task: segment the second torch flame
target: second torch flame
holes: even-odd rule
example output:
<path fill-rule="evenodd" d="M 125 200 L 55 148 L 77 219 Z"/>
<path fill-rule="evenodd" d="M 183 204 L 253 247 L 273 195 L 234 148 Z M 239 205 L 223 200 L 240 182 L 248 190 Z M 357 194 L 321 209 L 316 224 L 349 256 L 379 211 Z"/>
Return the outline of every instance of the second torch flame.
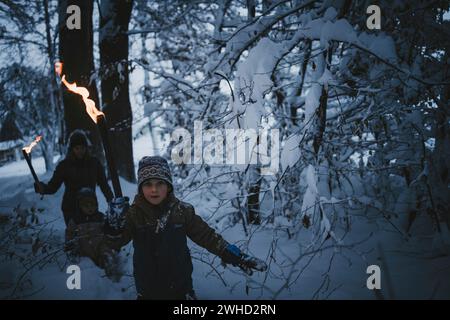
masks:
<path fill-rule="evenodd" d="M 42 136 L 37 136 L 33 142 L 28 146 L 25 147 L 21 150 L 23 150 L 28 154 L 30 154 L 33 147 L 37 145 L 37 143 L 41 140 Z"/>
<path fill-rule="evenodd" d="M 83 101 L 86 107 L 86 110 L 88 114 L 95 123 L 97 123 L 97 116 L 104 116 L 104 113 L 100 111 L 96 108 L 95 103 L 92 99 L 89 99 L 89 91 L 84 87 L 78 87 L 76 83 L 70 83 L 65 79 L 65 75 L 62 75 L 63 62 L 55 62 L 55 71 L 61 78 L 62 83 L 66 86 L 68 90 L 82 96 Z"/>

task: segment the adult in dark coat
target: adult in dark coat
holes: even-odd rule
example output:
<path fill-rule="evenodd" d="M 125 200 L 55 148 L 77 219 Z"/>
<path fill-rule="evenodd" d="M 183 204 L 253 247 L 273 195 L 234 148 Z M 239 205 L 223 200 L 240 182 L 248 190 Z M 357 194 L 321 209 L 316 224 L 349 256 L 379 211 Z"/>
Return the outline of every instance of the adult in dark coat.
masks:
<path fill-rule="evenodd" d="M 35 192 L 42 194 L 55 194 L 64 182 L 65 190 L 61 207 L 66 225 L 67 226 L 69 222 L 73 217 L 76 211 L 76 195 L 79 190 L 84 187 L 90 188 L 95 190 L 96 185 L 99 185 L 107 201 L 110 202 L 113 198 L 113 194 L 108 184 L 103 167 L 97 158 L 90 155 L 88 151 L 88 140 L 84 133 L 80 130 L 75 130 L 71 135 L 69 139 L 69 145 L 68 152 L 64 160 L 59 163 L 56 168 L 51 179 L 46 183 L 35 184 Z"/>

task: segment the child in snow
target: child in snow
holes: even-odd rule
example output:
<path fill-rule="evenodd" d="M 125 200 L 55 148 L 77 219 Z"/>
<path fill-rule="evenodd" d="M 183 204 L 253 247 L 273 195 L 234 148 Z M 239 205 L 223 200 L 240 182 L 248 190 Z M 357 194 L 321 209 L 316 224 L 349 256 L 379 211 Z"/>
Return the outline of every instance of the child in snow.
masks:
<path fill-rule="evenodd" d="M 214 254 L 222 258 L 223 262 L 238 266 L 251 275 L 253 269 L 264 271 L 266 267 L 265 263 L 258 259 L 250 257 L 240 252 L 239 248 L 227 242 L 201 219 L 195 212 L 193 206 L 176 198 L 173 192 L 172 176 L 167 162 L 162 156 L 143 157 L 139 163 L 138 174 L 138 192 L 132 205 L 127 212 L 125 218 L 125 225 L 121 238 L 115 245 L 119 248 L 132 240 L 134 248 L 134 254 L 133 259 L 135 283 L 139 299 L 195 299 L 191 276 L 193 269 L 190 253 L 187 244 L 187 237 Z"/>
<path fill-rule="evenodd" d="M 76 208 L 75 213 L 69 221 L 66 231 L 66 249 L 73 260 L 80 256 L 89 257 L 96 265 L 105 270 L 107 276 L 116 281 L 120 277 L 120 273 L 117 269 L 119 261 L 118 253 L 110 245 L 107 237 L 104 232 L 104 227 L 105 223 L 104 216 L 98 209 L 98 205 L 96 196 L 94 190 L 89 188 L 81 188 L 76 195 Z"/>

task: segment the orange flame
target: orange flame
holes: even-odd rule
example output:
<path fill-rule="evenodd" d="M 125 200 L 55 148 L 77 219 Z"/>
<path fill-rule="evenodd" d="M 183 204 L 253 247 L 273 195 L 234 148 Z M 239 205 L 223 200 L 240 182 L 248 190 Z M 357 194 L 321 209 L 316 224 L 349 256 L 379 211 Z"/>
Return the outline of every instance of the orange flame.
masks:
<path fill-rule="evenodd" d="M 23 148 L 24 151 L 28 154 L 30 154 L 33 147 L 37 145 L 37 144 L 42 138 L 42 136 L 37 136 L 33 142 L 28 146 Z"/>
<path fill-rule="evenodd" d="M 104 116 L 104 113 L 100 111 L 96 108 L 95 103 L 92 99 L 89 99 L 89 91 L 84 87 L 78 87 L 76 83 L 70 83 L 65 79 L 65 75 L 62 75 L 63 62 L 55 62 L 55 71 L 61 78 L 62 83 L 68 88 L 68 90 L 82 96 L 83 101 L 86 107 L 86 111 L 93 121 L 97 124 L 97 116 Z"/>

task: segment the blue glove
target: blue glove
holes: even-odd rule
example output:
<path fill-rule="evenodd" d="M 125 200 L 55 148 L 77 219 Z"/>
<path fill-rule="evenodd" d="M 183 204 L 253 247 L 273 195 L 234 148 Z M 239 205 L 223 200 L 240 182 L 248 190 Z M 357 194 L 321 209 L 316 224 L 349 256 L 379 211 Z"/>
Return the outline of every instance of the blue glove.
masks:
<path fill-rule="evenodd" d="M 223 262 L 227 264 L 231 264 L 234 266 L 238 266 L 241 260 L 241 256 L 242 254 L 240 250 L 237 246 L 229 244 L 228 244 L 222 256 L 222 258 Z"/>
<path fill-rule="evenodd" d="M 253 257 L 241 252 L 241 251 L 237 246 L 229 244 L 222 255 L 222 259 L 224 263 L 228 264 L 232 264 L 233 266 L 237 266 L 243 270 L 243 271 L 249 275 L 253 275 L 253 270 L 262 271 L 267 270 L 267 264 L 263 261 L 257 258 Z"/>

